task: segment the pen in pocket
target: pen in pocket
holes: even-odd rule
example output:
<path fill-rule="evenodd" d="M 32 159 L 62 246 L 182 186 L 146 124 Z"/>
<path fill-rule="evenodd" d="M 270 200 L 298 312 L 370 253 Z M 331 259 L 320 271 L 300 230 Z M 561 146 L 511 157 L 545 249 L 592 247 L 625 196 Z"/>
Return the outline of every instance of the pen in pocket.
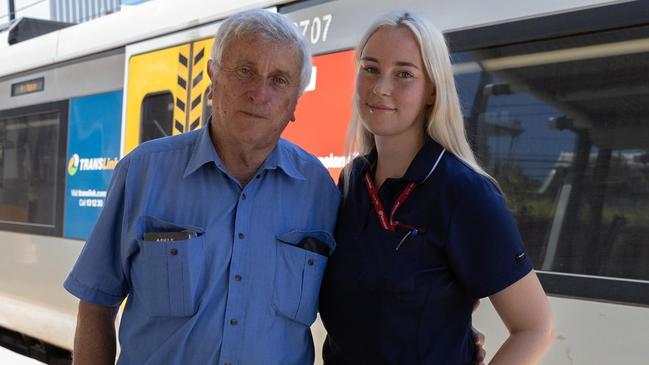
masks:
<path fill-rule="evenodd" d="M 414 228 L 408 232 L 406 233 L 397 246 L 396 245 L 395 251 L 398 251 L 399 249 L 404 243 L 409 236 L 415 237 L 418 233 L 418 230 Z"/>

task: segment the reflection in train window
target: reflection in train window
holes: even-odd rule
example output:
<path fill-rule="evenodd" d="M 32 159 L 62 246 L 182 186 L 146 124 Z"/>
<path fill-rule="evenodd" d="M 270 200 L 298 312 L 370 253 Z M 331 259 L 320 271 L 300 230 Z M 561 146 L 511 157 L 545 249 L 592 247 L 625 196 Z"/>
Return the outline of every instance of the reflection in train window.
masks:
<path fill-rule="evenodd" d="M 58 151 L 59 127 L 59 112 L 49 112 L 22 116 L 18 116 L 0 119 L 0 222 L 42 226 L 47 227 L 54 227 L 55 223 L 57 176 L 56 170 Z"/>
<path fill-rule="evenodd" d="M 481 162 L 500 183 L 507 196 L 508 203 L 515 215 L 536 269 L 577 274 L 649 280 L 649 127 L 649 26 L 639 27 L 468 51 L 454 54 L 454 66 L 468 134 Z"/>
<path fill-rule="evenodd" d="M 144 97 L 142 104 L 141 127 L 140 142 L 144 142 L 149 140 L 172 135 L 173 117 L 173 95 L 169 92 L 158 94 L 150 94 Z"/>

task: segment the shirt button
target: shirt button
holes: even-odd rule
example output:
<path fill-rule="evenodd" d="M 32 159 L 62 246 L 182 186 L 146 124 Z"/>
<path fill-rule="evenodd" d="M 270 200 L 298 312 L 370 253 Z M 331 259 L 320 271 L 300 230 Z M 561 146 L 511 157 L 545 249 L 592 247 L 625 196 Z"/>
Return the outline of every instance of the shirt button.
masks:
<path fill-rule="evenodd" d="M 170 253 L 172 256 L 176 256 L 178 253 L 178 252 L 177 248 L 172 248 L 170 249 Z"/>
<path fill-rule="evenodd" d="M 242 279 L 243 278 L 239 275 L 235 275 L 234 278 L 235 281 L 241 281 Z"/>
<path fill-rule="evenodd" d="M 231 319 L 230 323 L 232 326 L 236 326 L 238 323 L 239 322 L 235 319 Z"/>
<path fill-rule="evenodd" d="M 261 176 L 258 174 L 257 176 L 256 174 L 256 179 L 260 179 Z"/>
<path fill-rule="evenodd" d="M 238 236 L 239 239 L 243 240 L 245 237 L 246 236 L 242 233 L 239 233 Z"/>
<path fill-rule="evenodd" d="M 307 263 L 309 264 L 307 265 L 313 266 L 315 262 L 314 261 L 313 259 L 308 259 Z"/>
<path fill-rule="evenodd" d="M 246 200 L 246 198 L 247 198 L 245 193 L 243 193 L 241 197 L 242 200 Z"/>

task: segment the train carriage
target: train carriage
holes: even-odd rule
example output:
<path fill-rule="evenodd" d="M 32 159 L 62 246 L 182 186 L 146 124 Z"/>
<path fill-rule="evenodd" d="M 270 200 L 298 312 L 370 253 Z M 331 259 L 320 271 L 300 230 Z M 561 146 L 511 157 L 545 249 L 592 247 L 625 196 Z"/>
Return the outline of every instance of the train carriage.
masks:
<path fill-rule="evenodd" d="M 0 313 L 0 342 L 9 347 L 45 361 L 64 361 L 72 346 L 77 302 L 61 286 L 100 212 L 112 170 L 119 159 L 145 140 L 188 132 L 203 126 L 209 116 L 207 67 L 213 35 L 224 17 L 244 8 L 264 7 L 287 15 L 310 41 L 314 56 L 313 77 L 284 136 L 317 155 L 335 179 L 344 165 L 343 140 L 350 114 L 355 72 L 353 47 L 369 23 L 383 12 L 404 8 L 430 18 L 448 37 L 469 140 L 483 165 L 501 184 L 556 316 L 557 338 L 544 364 L 644 364 L 649 356 L 649 190 L 649 2 L 589 0 L 544 1 L 406 0 L 400 2 L 363 0 L 247 1 L 229 2 L 199 1 L 185 2 L 157 1 L 11 45 L 0 45 Z M 487 300 L 473 317 L 476 326 L 488 335 L 487 351 L 492 355 L 507 333 Z M 316 324 L 316 339 L 324 333 Z"/>

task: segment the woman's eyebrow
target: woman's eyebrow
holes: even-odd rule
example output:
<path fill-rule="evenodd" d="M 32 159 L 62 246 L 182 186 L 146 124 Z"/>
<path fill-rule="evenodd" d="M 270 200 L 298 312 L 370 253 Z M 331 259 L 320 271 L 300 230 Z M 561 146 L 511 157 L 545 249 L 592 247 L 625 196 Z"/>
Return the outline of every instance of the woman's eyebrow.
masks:
<path fill-rule="evenodd" d="M 398 66 L 403 66 L 412 67 L 416 69 L 418 69 L 420 68 L 416 65 L 410 62 L 404 61 L 398 61 L 394 64 Z"/>
<path fill-rule="evenodd" d="M 379 60 L 373 57 L 365 56 L 361 58 L 361 60 L 374 62 L 376 63 L 380 63 L 377 61 Z"/>
<path fill-rule="evenodd" d="M 394 64 L 397 66 L 401 66 L 412 67 L 416 69 L 419 69 L 419 67 L 413 63 L 405 61 L 396 61 Z M 379 63 L 378 59 L 369 56 L 365 56 L 361 58 L 361 60 L 365 61 L 376 62 L 374 63 Z"/>

